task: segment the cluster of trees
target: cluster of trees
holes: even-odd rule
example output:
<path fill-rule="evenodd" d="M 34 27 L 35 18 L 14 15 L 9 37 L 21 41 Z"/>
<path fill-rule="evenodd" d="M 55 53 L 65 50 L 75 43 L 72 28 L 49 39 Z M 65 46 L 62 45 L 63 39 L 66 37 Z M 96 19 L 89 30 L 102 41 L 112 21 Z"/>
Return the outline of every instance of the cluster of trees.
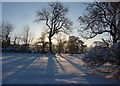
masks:
<path fill-rule="evenodd" d="M 42 33 L 38 39 L 37 40 L 37 41 L 32 44 L 31 44 L 33 40 L 33 38 L 30 34 L 30 27 L 28 25 L 24 26 L 23 31 L 24 29 L 24 31 L 21 36 L 19 35 L 20 36 L 15 35 L 12 37 L 11 35 L 13 34 L 11 34 L 14 28 L 13 27 L 10 23 L 7 23 L 3 22 L 1 28 L 2 26 L 2 33 L 0 37 L 2 38 L 2 48 L 4 53 L 4 51 L 21 52 L 37 52 L 46 53 L 50 51 L 49 48 L 50 48 L 49 43 L 50 42 L 45 39 L 49 39 L 49 33 L 48 35 L 47 31 L 42 32 Z M 55 39 L 54 40 L 56 39 L 57 43 L 52 43 L 51 48 L 52 46 L 52 53 L 60 53 L 58 54 L 64 53 L 68 53 L 72 54 L 79 53 L 84 53 L 85 51 L 86 44 L 85 46 L 84 43 L 79 37 L 73 36 L 69 36 L 69 39 L 68 40 L 63 37 L 62 35 L 58 34 L 57 34 Z"/>
<path fill-rule="evenodd" d="M 42 33 L 39 38 L 38 38 L 36 42 L 32 42 L 33 40 L 33 38 L 31 34 L 30 33 L 30 27 L 27 25 L 23 27 L 24 32 L 20 35 L 15 35 L 12 37 L 13 25 L 12 25 L 9 23 L 7 23 L 3 22 L 1 26 L 2 32 L 1 36 L 0 36 L 2 39 L 2 48 L 3 52 L 9 51 L 10 52 L 33 52 L 40 53 L 38 52 L 45 53 L 46 53 L 50 51 L 49 48 L 50 48 L 49 45 L 49 41 L 45 40 L 50 38 L 47 36 L 49 36 L 49 35 L 47 31 L 42 32 Z M 69 36 L 69 39 L 68 40 L 64 38 L 65 37 L 59 34 L 57 34 L 56 37 L 57 37 L 56 39 L 57 43 L 52 43 L 51 48 L 52 46 L 52 53 L 60 53 L 58 54 L 64 53 L 68 53 L 72 54 L 79 53 L 83 53 L 85 50 L 86 45 L 84 45 L 84 43 L 79 37 L 73 36 Z"/>
<path fill-rule="evenodd" d="M 79 39 L 81 38 L 74 36 L 69 36 L 69 39 L 68 40 L 63 37 L 59 34 L 57 36 L 54 40 L 54 42 L 56 38 L 57 43 L 56 41 L 56 43 L 52 43 L 52 53 L 60 53 L 58 54 L 64 53 L 68 53 L 72 55 L 75 54 L 80 53 L 78 54 L 83 53 L 86 51 L 86 47 L 87 47 L 82 40 Z M 43 33 L 42 34 L 40 38 L 37 43 L 39 43 L 40 46 L 42 46 L 38 49 L 41 50 L 42 54 L 43 53 L 49 52 L 49 42 L 44 39 L 47 39 L 47 35 L 46 37 L 47 34 Z"/>
<path fill-rule="evenodd" d="M 32 35 L 30 35 L 30 27 L 28 25 L 24 26 L 23 31 L 24 29 L 24 33 L 23 33 L 20 35 L 14 35 L 12 38 L 12 32 L 14 29 L 13 25 L 9 23 L 5 22 L 3 22 L 0 27 L 1 31 L 1 36 L 0 34 L 1 42 L 0 40 L 2 47 L 1 45 L 2 51 L 7 51 L 22 52 L 28 52 L 29 43 L 30 45 L 32 43 L 33 39 Z"/>
<path fill-rule="evenodd" d="M 82 40 L 79 39 L 81 38 L 74 36 L 69 36 L 69 39 L 68 40 L 64 40 L 60 39 L 58 40 L 57 47 L 59 49 L 56 49 L 59 54 L 62 52 L 62 53 L 65 52 L 63 53 L 68 53 L 72 55 L 74 54 L 78 54 L 83 53 L 86 51 L 86 47 L 87 47 Z"/>
<path fill-rule="evenodd" d="M 2 47 L 6 48 L 6 47 L 10 46 L 10 33 L 12 32 L 13 28 L 13 26 L 9 23 L 2 23 L 2 25 L 0 27 L 2 30 L 1 36 L 0 37 L 1 37 Z"/>

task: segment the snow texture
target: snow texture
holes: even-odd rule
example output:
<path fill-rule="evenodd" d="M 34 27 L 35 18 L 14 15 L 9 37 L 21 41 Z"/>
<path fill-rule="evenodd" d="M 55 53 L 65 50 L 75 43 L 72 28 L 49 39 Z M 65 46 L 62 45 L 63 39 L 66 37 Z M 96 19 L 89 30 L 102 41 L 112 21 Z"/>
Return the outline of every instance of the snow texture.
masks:
<path fill-rule="evenodd" d="M 93 74 L 90 71 L 84 64 L 81 59 L 83 55 L 75 55 L 71 56 L 68 54 L 57 55 L 45 54 L 36 54 L 18 53 L 3 53 L 2 58 L 2 79 L 2 83 L 5 84 L 120 84 L 120 83 L 118 80 L 107 78 L 104 77 L 99 75 Z"/>
<path fill-rule="evenodd" d="M 2 54 L 0 49 L 0 86 L 2 85 Z"/>

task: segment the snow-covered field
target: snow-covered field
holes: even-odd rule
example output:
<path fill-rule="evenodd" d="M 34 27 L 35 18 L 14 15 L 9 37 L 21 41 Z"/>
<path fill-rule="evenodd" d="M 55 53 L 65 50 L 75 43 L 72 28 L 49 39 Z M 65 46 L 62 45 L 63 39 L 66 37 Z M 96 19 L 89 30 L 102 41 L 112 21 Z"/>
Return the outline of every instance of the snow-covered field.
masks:
<path fill-rule="evenodd" d="M 80 55 L 72 55 L 74 56 L 65 55 L 65 54 L 61 56 L 57 55 L 45 54 L 36 54 L 18 53 L 3 53 L 2 58 L 2 83 L 5 84 L 120 84 L 120 83 L 118 80 L 106 78 L 102 76 L 93 74 L 90 71 L 84 64 L 81 60 L 82 56 Z"/>
<path fill-rule="evenodd" d="M 0 49 L 0 86 L 2 85 L 2 54 Z"/>

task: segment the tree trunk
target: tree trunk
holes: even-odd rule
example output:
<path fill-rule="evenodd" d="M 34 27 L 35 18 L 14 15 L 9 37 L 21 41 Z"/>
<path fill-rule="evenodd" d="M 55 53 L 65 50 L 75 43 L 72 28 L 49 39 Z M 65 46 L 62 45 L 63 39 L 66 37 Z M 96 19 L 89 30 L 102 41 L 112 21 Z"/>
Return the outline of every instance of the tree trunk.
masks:
<path fill-rule="evenodd" d="M 52 52 L 52 45 L 51 36 L 49 36 L 49 50 L 51 54 Z"/>
<path fill-rule="evenodd" d="M 45 43 L 43 41 L 42 52 L 43 53 L 45 53 L 44 47 L 45 49 Z"/>
<path fill-rule="evenodd" d="M 81 55 L 83 52 L 83 45 L 81 45 Z"/>
<path fill-rule="evenodd" d="M 59 45 L 58 50 L 59 56 L 61 52 L 60 48 L 60 45 Z"/>
<path fill-rule="evenodd" d="M 117 41 L 116 37 L 113 37 L 113 43 L 117 43 Z"/>

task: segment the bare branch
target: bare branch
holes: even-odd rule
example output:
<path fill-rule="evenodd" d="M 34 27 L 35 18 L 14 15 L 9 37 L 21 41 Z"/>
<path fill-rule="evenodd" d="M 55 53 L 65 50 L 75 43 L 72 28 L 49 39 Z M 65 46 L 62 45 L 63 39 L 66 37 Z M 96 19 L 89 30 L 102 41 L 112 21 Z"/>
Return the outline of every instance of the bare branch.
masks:
<path fill-rule="evenodd" d="M 89 32 L 89 34 L 83 36 L 82 34 L 83 39 L 84 38 L 92 38 L 96 36 L 98 35 L 96 34 L 101 34 L 106 32 L 111 33 L 109 34 L 113 37 L 113 41 L 116 42 L 117 42 L 117 38 L 119 38 L 118 35 L 119 34 L 118 31 L 120 24 L 119 26 L 120 19 L 119 21 L 120 13 L 119 15 L 120 9 L 119 10 L 120 6 L 120 3 L 118 2 L 94 2 L 96 3 L 89 4 L 86 10 L 87 10 L 86 14 L 84 16 L 80 16 L 78 19 L 79 22 L 81 27 L 79 28 L 81 29 L 80 32 L 86 33 L 84 32 Z M 87 37 L 84 37 L 85 36 Z"/>

